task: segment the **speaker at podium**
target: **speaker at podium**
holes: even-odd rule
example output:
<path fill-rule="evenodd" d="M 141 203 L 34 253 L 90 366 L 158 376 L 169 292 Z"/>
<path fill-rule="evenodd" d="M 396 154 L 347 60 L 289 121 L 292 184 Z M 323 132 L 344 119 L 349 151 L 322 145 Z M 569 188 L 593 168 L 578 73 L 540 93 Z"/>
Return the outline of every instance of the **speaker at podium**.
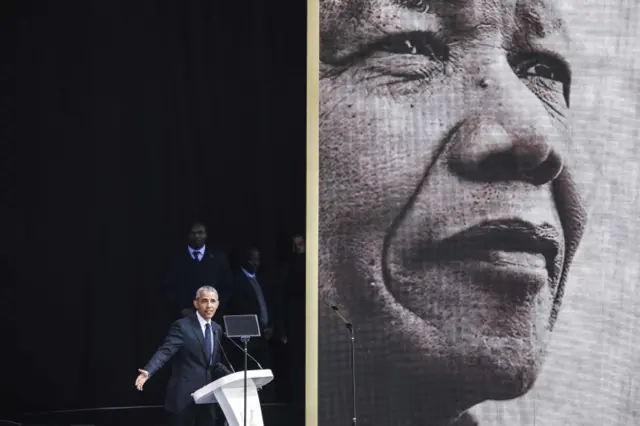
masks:
<path fill-rule="evenodd" d="M 258 391 L 273 380 L 274 376 L 270 369 L 262 369 L 248 370 L 247 366 L 249 357 L 247 348 L 250 338 L 261 336 L 257 315 L 228 315 L 223 318 L 227 337 L 231 339 L 239 338 L 243 344 L 244 360 L 244 370 L 223 377 L 195 391 L 192 396 L 196 404 L 204 404 L 219 403 L 229 426 L 264 426 L 262 411 Z"/>

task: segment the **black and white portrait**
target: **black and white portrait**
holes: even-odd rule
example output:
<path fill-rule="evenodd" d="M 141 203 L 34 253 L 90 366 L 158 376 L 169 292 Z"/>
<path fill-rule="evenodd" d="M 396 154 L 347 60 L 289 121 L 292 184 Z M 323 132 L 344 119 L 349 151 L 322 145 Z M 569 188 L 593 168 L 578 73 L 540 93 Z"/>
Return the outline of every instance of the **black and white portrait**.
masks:
<path fill-rule="evenodd" d="M 640 298 L 636 287 L 640 277 L 639 212 L 640 153 L 637 147 L 637 7 L 631 2 L 532 0 L 320 0 L 319 163 L 319 425 L 344 424 L 351 412 L 349 334 L 330 306 L 335 306 L 355 326 L 357 419 L 361 426 L 520 425 L 631 425 L 640 422 L 640 354 Z"/>

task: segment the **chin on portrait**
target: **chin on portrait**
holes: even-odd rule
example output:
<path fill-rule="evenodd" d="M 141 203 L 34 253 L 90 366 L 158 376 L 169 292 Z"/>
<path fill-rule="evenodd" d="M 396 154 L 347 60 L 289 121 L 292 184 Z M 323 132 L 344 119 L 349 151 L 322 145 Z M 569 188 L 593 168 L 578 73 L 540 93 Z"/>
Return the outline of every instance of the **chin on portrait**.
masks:
<path fill-rule="evenodd" d="M 361 380 L 362 392 L 366 395 L 378 386 L 388 389 L 387 401 L 396 409 L 434 411 L 461 412 L 482 401 L 511 399 L 521 396 L 531 389 L 542 367 L 550 332 L 560 304 L 563 282 L 571 255 L 565 256 L 565 247 L 575 247 L 579 235 L 572 231 L 579 225 L 561 219 L 564 215 L 558 214 L 551 185 L 527 203 L 497 204 L 498 208 L 489 215 L 469 215 L 475 210 L 471 205 L 456 206 L 456 200 L 429 209 L 429 217 L 425 217 L 425 208 L 419 196 L 412 199 L 386 229 L 374 230 L 377 220 L 361 222 L 365 227 L 352 223 L 333 231 L 343 239 L 331 252 L 323 251 L 320 264 L 331 265 L 333 272 L 322 276 L 334 284 L 325 296 L 344 305 L 358 331 L 361 371 L 385 371 L 386 380 Z"/>

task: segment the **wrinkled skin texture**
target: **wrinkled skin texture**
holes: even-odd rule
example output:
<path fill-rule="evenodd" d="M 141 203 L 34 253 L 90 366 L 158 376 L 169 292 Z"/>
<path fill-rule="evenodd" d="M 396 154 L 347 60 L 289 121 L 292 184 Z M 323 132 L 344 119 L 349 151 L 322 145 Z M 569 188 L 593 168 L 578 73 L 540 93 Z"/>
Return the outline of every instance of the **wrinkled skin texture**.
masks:
<path fill-rule="evenodd" d="M 467 424 L 466 409 L 488 399 L 506 400 L 525 394 L 535 382 L 543 363 L 549 334 L 557 316 L 568 268 L 586 220 L 567 155 L 570 136 L 570 65 L 561 59 L 571 48 L 561 17 L 550 1 L 469 0 L 414 3 L 412 8 L 393 1 L 325 0 L 321 1 L 320 152 L 320 272 L 321 298 L 342 305 L 359 331 L 358 367 L 361 372 L 384 374 L 379 380 L 362 380 L 359 389 L 359 418 L 365 424 L 422 425 Z M 554 243 L 553 256 L 546 258 L 529 247 L 514 250 L 489 249 L 469 256 L 458 255 L 465 246 L 454 246 L 454 258 L 441 259 L 435 245 L 488 222 L 493 224 L 482 229 L 495 233 L 523 223 Z M 342 331 L 330 318 L 321 317 L 321 348 Z M 330 377 L 333 372 L 322 369 L 332 361 L 320 358 L 320 377 Z M 320 409 L 321 424 L 335 420 Z"/>

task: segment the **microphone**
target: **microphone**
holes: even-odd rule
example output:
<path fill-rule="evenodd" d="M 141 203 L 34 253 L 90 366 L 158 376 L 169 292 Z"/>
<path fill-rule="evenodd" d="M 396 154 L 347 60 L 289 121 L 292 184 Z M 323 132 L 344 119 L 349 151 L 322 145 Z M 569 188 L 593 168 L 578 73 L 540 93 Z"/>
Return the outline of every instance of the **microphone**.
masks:
<path fill-rule="evenodd" d="M 232 371 L 234 373 L 236 372 L 233 366 L 230 362 L 225 351 L 223 346 L 219 338 L 219 334 L 217 333 L 216 332 L 216 337 L 219 345 L 223 354 L 224 358 Z"/>
<path fill-rule="evenodd" d="M 333 304 L 327 304 L 328 307 L 334 311 L 336 315 L 340 318 L 348 329 L 352 331 L 353 327 L 352 323 L 345 318 L 341 313 L 337 305 Z"/>
<path fill-rule="evenodd" d="M 224 334 L 226 338 L 244 353 L 244 349 L 231 338 L 228 336 L 226 332 Z M 249 358 L 255 362 L 260 369 L 264 369 L 263 368 L 259 362 L 251 355 L 250 355 L 247 350 L 247 354 L 248 358 Z"/>

